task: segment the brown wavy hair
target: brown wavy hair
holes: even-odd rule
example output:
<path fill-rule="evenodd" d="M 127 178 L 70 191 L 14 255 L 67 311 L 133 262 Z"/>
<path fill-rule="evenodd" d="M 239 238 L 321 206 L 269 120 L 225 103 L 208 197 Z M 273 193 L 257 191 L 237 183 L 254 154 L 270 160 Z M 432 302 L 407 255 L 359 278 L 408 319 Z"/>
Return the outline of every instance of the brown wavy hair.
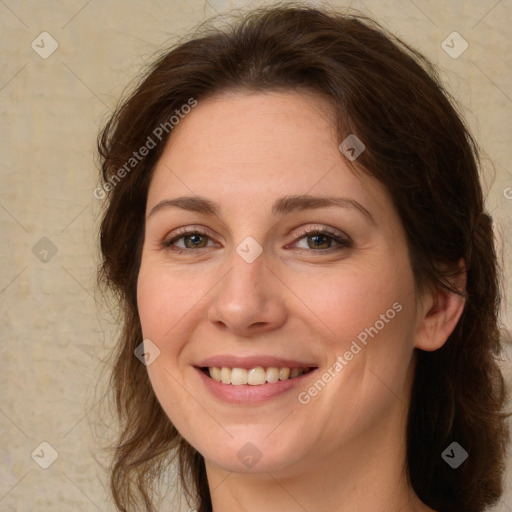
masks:
<path fill-rule="evenodd" d="M 103 190 L 109 189 L 100 230 L 102 261 L 98 279 L 119 298 L 123 324 L 110 382 L 121 427 L 115 447 L 111 471 L 111 492 L 119 511 L 155 511 L 154 485 L 172 460 L 177 460 L 181 484 L 199 512 L 212 512 L 203 456 L 184 440 L 163 411 L 153 391 L 144 365 L 134 355 L 134 349 L 143 341 L 135 294 L 143 241 L 146 200 L 152 172 L 171 130 L 139 161 L 120 180 L 118 172 L 156 129 L 192 98 L 198 101 L 222 91 L 308 90 L 327 99 L 335 107 L 340 141 L 354 133 L 367 146 L 356 162 L 356 169 L 377 178 L 387 187 L 405 228 L 417 289 L 427 286 L 448 287 L 462 257 L 466 263 L 467 281 L 465 309 L 456 327 L 443 347 L 433 352 L 418 351 L 408 422 L 406 467 L 410 484 L 423 502 L 438 512 L 480 512 L 500 498 L 508 433 L 504 411 L 506 396 L 504 380 L 496 361 L 500 353 L 499 326 L 500 282 L 491 217 L 486 212 L 479 177 L 480 153 L 464 122 L 457 103 L 443 87 L 434 68 L 423 55 L 363 15 L 309 7 L 295 4 L 252 10 L 225 27 L 203 26 L 190 40 L 180 42 L 157 57 L 129 96 L 124 98 L 101 131 L 98 142 Z M 468 460 L 455 471 L 441 457 L 442 451 L 455 440 L 470 454 Z"/>

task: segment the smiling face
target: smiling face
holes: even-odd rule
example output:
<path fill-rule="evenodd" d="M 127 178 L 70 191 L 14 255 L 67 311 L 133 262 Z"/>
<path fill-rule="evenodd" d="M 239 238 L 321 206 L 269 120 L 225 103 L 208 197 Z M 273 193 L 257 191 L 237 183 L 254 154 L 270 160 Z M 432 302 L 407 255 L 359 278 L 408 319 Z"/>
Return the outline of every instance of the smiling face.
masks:
<path fill-rule="evenodd" d="M 203 101 L 175 127 L 153 175 L 148 196 L 145 238 L 138 281 L 138 306 L 144 336 L 160 349 L 160 355 L 148 368 L 150 380 L 163 409 L 181 434 L 205 457 L 208 468 L 220 466 L 235 472 L 302 471 L 317 464 L 350 459 L 359 450 L 382 454 L 382 446 L 400 449 L 413 369 L 413 351 L 418 322 L 414 281 L 403 226 L 384 187 L 370 176 L 353 174 L 340 150 L 329 105 L 310 93 L 284 92 L 221 94 Z"/>

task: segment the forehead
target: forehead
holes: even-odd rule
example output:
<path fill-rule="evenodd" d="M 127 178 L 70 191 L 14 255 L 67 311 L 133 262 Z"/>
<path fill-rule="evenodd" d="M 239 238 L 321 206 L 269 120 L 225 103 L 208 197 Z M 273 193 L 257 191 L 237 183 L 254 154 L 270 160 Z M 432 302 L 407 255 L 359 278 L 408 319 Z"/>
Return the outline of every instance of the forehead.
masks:
<path fill-rule="evenodd" d="M 221 202 L 238 201 L 247 205 L 284 195 L 300 194 L 341 195 L 377 203 L 387 197 L 384 187 L 373 178 L 353 171 L 340 151 L 333 108 L 324 98 L 307 91 L 286 91 L 256 92 L 238 91 L 220 94 L 198 102 L 197 106 L 175 126 L 154 172 L 148 198 L 148 208 L 169 196 L 198 194 L 214 198 Z"/>
<path fill-rule="evenodd" d="M 186 155 L 186 160 L 190 163 L 210 160 L 229 166 L 234 169 L 248 165 L 255 166 L 262 161 L 276 159 L 288 162 L 303 159 L 317 163 L 320 156 L 328 157 L 323 150 L 312 153 L 308 150 L 319 143 L 323 145 L 328 141 L 337 148 L 333 111 L 326 100 L 309 92 L 287 92 L 271 91 L 262 93 L 239 91 L 224 93 L 198 101 L 198 105 L 173 130 L 167 144 L 167 149 L 180 159 Z"/>

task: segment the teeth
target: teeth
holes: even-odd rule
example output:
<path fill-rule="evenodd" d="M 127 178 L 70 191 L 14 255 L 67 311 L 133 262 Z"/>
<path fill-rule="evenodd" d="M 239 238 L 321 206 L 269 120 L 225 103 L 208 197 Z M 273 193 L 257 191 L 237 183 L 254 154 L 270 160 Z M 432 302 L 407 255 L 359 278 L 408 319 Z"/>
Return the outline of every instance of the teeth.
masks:
<path fill-rule="evenodd" d="M 266 381 L 270 383 L 274 383 L 278 381 L 279 379 L 279 368 L 275 367 L 268 367 L 266 371 Z"/>
<path fill-rule="evenodd" d="M 292 368 L 290 372 L 290 376 L 288 377 L 292 378 L 297 377 L 299 374 L 299 369 L 297 368 Z"/>
<path fill-rule="evenodd" d="M 282 380 L 286 380 L 289 378 L 290 374 L 290 368 L 284 367 L 279 369 L 279 379 Z"/>
<path fill-rule="evenodd" d="M 226 384 L 239 385 L 261 385 L 267 383 L 273 383 L 294 378 L 308 372 L 309 368 L 305 368 L 271 367 L 266 368 L 260 367 L 255 367 L 248 370 L 243 368 L 209 367 L 209 376 L 216 381 Z"/>
<path fill-rule="evenodd" d="M 231 370 L 228 368 L 223 367 L 221 370 L 220 374 L 220 378 L 221 382 L 225 384 L 229 384 L 231 381 Z"/>
<path fill-rule="evenodd" d="M 248 383 L 248 373 L 246 369 L 238 368 L 233 368 L 231 371 L 231 378 L 230 383 L 234 385 L 243 385 Z"/>
<path fill-rule="evenodd" d="M 248 384 L 253 385 L 260 385 L 265 383 L 266 379 L 266 373 L 264 368 L 260 367 L 254 367 L 256 368 L 251 368 L 248 372 L 248 381 L 247 379 Z"/>

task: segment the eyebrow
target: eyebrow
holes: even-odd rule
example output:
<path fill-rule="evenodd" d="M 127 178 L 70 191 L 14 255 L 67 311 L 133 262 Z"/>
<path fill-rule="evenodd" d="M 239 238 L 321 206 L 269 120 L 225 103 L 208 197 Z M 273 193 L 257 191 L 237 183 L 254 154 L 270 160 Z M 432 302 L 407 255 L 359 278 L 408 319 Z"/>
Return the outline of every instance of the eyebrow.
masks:
<path fill-rule="evenodd" d="M 288 214 L 295 211 L 309 210 L 335 206 L 345 208 L 351 208 L 358 211 L 375 225 L 375 220 L 368 210 L 359 202 L 350 198 L 323 196 L 301 195 L 291 195 L 282 197 L 276 200 L 272 207 L 272 212 L 274 216 Z M 172 199 L 165 199 L 161 201 L 153 207 L 147 217 L 149 217 L 160 211 L 172 208 L 179 208 L 188 211 L 214 216 L 220 216 L 220 205 L 214 201 L 198 196 L 183 196 Z"/>

